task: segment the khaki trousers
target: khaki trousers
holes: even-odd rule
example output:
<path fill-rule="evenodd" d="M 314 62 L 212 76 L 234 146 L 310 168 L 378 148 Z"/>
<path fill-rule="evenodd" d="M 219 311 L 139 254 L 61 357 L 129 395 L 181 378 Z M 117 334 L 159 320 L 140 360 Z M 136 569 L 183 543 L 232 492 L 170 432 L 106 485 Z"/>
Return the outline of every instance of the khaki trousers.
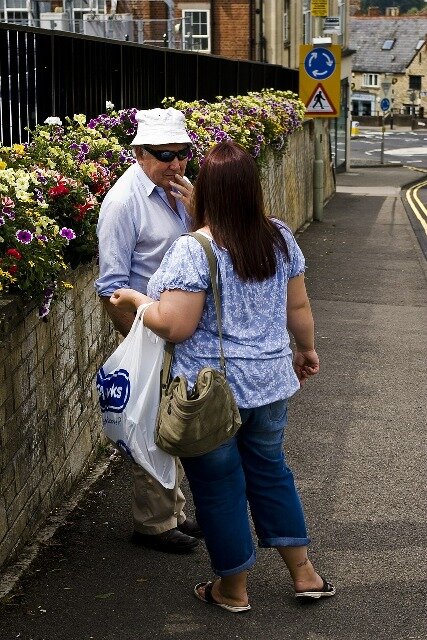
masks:
<path fill-rule="evenodd" d="M 183 510 L 185 503 L 185 497 L 179 487 L 183 477 L 184 472 L 180 461 L 177 457 L 176 483 L 174 489 L 167 489 L 138 465 L 132 464 L 133 485 L 132 506 L 134 529 L 143 534 L 156 535 L 172 529 L 186 520 Z"/>

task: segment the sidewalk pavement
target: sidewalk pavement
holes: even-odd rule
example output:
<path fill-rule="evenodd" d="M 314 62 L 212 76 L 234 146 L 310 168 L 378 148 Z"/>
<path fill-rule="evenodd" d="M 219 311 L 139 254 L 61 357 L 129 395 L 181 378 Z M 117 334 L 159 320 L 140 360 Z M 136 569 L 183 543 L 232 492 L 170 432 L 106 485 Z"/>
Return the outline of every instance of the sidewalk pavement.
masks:
<path fill-rule="evenodd" d="M 211 640 L 427 640 L 425 589 L 426 569 L 425 438 L 426 416 L 425 367 L 427 353 L 426 266 L 401 201 L 398 188 L 418 178 L 411 169 L 401 168 L 362 168 L 337 176 L 338 191 L 325 208 L 323 221 L 310 224 L 297 238 L 307 258 L 307 284 L 316 321 L 317 344 L 322 370 L 291 402 L 286 451 L 302 495 L 312 542 L 310 556 L 321 573 L 337 585 L 336 597 L 305 605 L 294 599 L 291 582 L 275 551 L 259 550 L 258 561 L 250 576 L 251 611 L 237 616 L 199 602 L 192 593 L 194 583 L 212 576 L 204 546 L 188 557 L 167 555 L 130 545 L 130 483 L 126 465 L 116 459 L 102 478 L 92 485 L 85 496 L 42 551 L 0 610 L 0 636 L 2 640 L 201 640 L 207 636 Z"/>

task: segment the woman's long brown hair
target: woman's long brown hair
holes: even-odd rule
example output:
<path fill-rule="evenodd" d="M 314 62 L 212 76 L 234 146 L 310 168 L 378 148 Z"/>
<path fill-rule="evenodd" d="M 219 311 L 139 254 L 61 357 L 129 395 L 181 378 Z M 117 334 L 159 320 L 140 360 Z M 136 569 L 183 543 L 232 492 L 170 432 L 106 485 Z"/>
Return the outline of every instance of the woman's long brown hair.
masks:
<path fill-rule="evenodd" d="M 265 216 L 264 210 L 262 189 L 257 166 L 253 158 L 243 147 L 232 141 L 226 141 L 218 144 L 209 151 L 202 165 L 195 184 L 194 199 L 195 208 L 193 229 L 208 225 L 216 243 L 228 250 L 235 271 L 242 280 L 262 281 L 274 275 L 277 269 L 275 247 L 279 248 L 288 259 L 288 251 L 286 242 L 276 225 Z"/>

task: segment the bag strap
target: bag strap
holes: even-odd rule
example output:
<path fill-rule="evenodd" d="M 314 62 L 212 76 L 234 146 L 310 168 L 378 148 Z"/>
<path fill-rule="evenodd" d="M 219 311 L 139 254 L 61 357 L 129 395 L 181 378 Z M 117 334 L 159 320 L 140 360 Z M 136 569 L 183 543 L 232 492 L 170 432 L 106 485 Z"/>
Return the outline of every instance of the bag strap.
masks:
<path fill-rule="evenodd" d="M 196 239 L 202 246 L 207 256 L 212 287 L 214 298 L 217 321 L 220 346 L 220 368 L 226 378 L 226 366 L 223 348 L 222 333 L 222 320 L 220 296 L 217 281 L 217 259 L 212 249 L 210 241 L 204 234 L 195 232 L 182 235 L 189 235 Z M 174 343 L 166 342 L 165 349 L 161 383 L 162 389 L 162 393 L 166 390 L 169 380 L 175 346 Z"/>

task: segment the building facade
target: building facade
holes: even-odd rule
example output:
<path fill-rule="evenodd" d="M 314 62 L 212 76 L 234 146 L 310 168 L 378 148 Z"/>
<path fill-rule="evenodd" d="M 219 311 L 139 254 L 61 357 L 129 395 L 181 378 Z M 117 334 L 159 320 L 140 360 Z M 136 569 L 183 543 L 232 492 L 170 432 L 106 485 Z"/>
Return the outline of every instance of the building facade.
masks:
<path fill-rule="evenodd" d="M 295 0 L 50 0 L 0 0 L 0 20 L 103 37 L 129 41 L 147 45 L 196 51 L 228 58 L 272 63 L 293 69 L 299 69 L 300 44 L 313 44 L 313 39 L 327 37 L 329 44 L 340 45 L 342 52 L 341 62 L 340 115 L 330 120 L 332 154 L 336 168 L 348 166 L 347 153 L 350 137 L 349 110 L 350 99 L 351 53 L 349 46 L 349 22 L 350 0 Z M 328 16 L 318 17 L 315 12 L 321 4 Z"/>
<path fill-rule="evenodd" d="M 390 103 L 390 113 L 424 117 L 427 109 L 427 16 L 411 16 L 383 17 L 350 17 L 350 44 L 356 52 L 353 58 L 351 107 L 352 117 L 382 115 L 381 101 L 385 96 Z"/>

